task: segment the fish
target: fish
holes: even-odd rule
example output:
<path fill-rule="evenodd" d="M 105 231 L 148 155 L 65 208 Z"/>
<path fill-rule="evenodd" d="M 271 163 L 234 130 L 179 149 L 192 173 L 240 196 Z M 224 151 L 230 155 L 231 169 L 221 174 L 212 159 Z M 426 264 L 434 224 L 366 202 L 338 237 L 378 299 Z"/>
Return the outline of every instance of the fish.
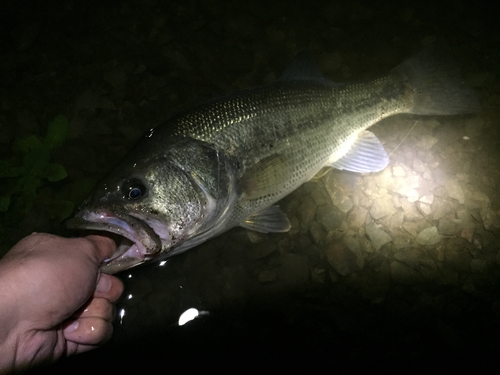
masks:
<path fill-rule="evenodd" d="M 431 46 L 405 61 L 382 77 L 364 82 L 336 83 L 324 78 L 308 52 L 299 53 L 278 80 L 266 85 L 244 90 L 211 100 L 195 109 L 181 113 L 148 132 L 136 145 L 96 187 L 67 225 L 74 230 L 106 232 L 117 240 L 117 251 L 101 265 L 101 272 L 112 274 L 155 260 L 166 259 L 196 246 L 237 226 L 264 233 L 287 232 L 291 226 L 286 214 L 279 208 L 278 201 L 312 178 L 325 167 L 360 173 L 380 172 L 388 166 L 389 158 L 381 142 L 368 128 L 386 117 L 404 113 L 419 115 L 454 115 L 478 112 L 481 106 L 475 92 L 464 83 L 453 60 L 440 47 Z"/>

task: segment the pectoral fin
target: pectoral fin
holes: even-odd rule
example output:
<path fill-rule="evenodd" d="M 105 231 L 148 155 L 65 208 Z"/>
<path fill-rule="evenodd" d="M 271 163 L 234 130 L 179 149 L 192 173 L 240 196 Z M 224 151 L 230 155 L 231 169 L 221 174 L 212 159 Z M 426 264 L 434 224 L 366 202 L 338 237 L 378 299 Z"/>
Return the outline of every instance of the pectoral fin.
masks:
<path fill-rule="evenodd" d="M 291 178 L 292 168 L 282 155 L 274 154 L 261 160 L 246 172 L 241 178 L 238 184 L 239 190 L 246 199 L 255 199 L 270 194 L 276 193 L 282 191 L 284 184 Z"/>
<path fill-rule="evenodd" d="M 278 206 L 274 205 L 257 212 L 250 216 L 242 223 L 239 225 L 245 228 L 259 232 L 265 233 L 274 232 L 285 232 L 289 230 L 291 226 L 289 221 L 286 215 L 281 210 Z"/>
<path fill-rule="evenodd" d="M 371 172 L 377 172 L 383 170 L 388 164 L 389 158 L 383 146 L 375 135 L 369 131 L 362 131 L 347 153 L 340 159 L 330 164 L 329 165 L 335 168 L 348 171 L 364 173 Z"/>

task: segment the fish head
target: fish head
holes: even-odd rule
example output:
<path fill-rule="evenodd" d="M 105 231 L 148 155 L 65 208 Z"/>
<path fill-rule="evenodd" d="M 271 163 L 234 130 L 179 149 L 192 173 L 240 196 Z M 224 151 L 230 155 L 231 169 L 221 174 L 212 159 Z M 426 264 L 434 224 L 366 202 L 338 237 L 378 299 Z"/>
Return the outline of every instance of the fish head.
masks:
<path fill-rule="evenodd" d="M 112 274 L 144 263 L 150 260 L 166 257 L 171 250 L 196 234 L 210 218 L 215 206 L 213 197 L 193 170 L 200 167 L 195 165 L 184 165 L 170 153 L 152 153 L 140 158 L 136 152 L 127 157 L 103 180 L 99 183 L 89 197 L 84 201 L 75 217 L 66 222 L 68 227 L 79 230 L 97 232 L 106 232 L 114 238 L 117 244 L 117 249 L 111 258 L 104 261 L 101 267 L 102 272 Z M 139 152 L 139 156 L 147 155 Z"/>

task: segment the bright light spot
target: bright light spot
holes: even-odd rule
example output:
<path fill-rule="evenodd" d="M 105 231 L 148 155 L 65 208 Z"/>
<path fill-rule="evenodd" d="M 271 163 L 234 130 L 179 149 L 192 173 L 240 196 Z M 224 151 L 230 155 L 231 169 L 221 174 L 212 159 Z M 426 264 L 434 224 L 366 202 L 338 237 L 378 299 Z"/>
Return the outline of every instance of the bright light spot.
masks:
<path fill-rule="evenodd" d="M 119 313 L 120 320 L 120 324 L 122 324 L 123 320 L 123 318 L 125 315 L 125 309 L 121 309 Z"/>
<path fill-rule="evenodd" d="M 181 326 L 194 319 L 199 316 L 199 312 L 198 310 L 194 308 L 190 308 L 180 315 L 178 323 L 180 327 Z"/>
<path fill-rule="evenodd" d="M 129 294 L 128 297 L 128 299 L 132 299 L 133 296 L 131 295 L 133 294 Z"/>
<path fill-rule="evenodd" d="M 192 320 L 200 316 L 210 315 L 208 311 L 199 311 L 195 308 L 190 308 L 181 314 L 178 322 L 179 326 L 181 326 Z"/>
<path fill-rule="evenodd" d="M 160 262 L 159 265 L 160 266 L 164 266 L 167 262 L 167 260 L 164 260 Z"/>
<path fill-rule="evenodd" d="M 130 274 L 129 273 L 128 278 L 132 278 L 132 274 Z"/>
<path fill-rule="evenodd" d="M 91 325 L 91 330 L 94 331 L 96 329 L 92 326 Z"/>
<path fill-rule="evenodd" d="M 467 136 L 464 136 L 463 138 L 464 140 L 468 140 L 471 139 Z"/>

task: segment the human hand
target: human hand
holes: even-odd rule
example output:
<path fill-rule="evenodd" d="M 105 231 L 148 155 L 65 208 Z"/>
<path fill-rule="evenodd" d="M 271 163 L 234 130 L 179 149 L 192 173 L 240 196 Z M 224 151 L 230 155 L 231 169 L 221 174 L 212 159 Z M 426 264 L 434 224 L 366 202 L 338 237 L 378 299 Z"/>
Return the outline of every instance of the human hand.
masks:
<path fill-rule="evenodd" d="M 110 338 L 113 330 L 112 321 L 115 315 L 113 303 L 117 301 L 123 290 L 123 285 L 119 279 L 99 272 L 99 266 L 102 261 L 112 255 L 116 247 L 114 241 L 107 237 L 94 235 L 83 238 L 64 238 L 49 234 L 35 233 L 23 239 L 10 250 L 0 261 L 0 373 L 4 370 L 24 369 L 39 364 L 52 362 L 63 356 L 67 356 L 87 351 L 101 345 Z"/>

